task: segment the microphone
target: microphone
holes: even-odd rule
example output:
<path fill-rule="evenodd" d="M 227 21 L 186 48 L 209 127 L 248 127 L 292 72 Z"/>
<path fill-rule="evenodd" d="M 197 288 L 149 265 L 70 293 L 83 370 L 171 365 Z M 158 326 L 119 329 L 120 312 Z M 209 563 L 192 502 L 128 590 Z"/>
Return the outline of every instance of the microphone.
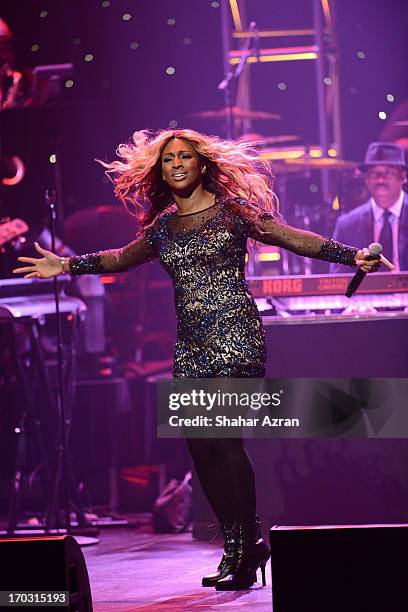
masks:
<path fill-rule="evenodd" d="M 351 298 L 352 296 L 357 290 L 365 277 L 367 273 L 363 270 L 359 269 L 355 274 L 349 284 L 345 293 L 345 297 Z M 368 260 L 380 259 L 381 254 L 383 249 L 381 244 L 377 243 L 371 243 L 368 248 L 369 248 L 369 255 L 365 257 L 367 261 Z"/>
<path fill-rule="evenodd" d="M 222 91 L 226 89 L 229 85 L 230 81 L 239 79 L 239 78 L 248 58 L 251 54 L 253 48 L 253 44 L 251 44 L 251 37 L 247 37 L 244 46 L 241 51 L 241 55 L 239 63 L 236 68 L 234 72 L 231 71 L 224 75 L 224 79 L 218 84 L 217 88 Z M 257 58 L 259 55 L 259 46 L 258 41 L 259 37 L 255 20 L 251 21 L 249 25 L 248 32 L 253 33 L 255 32 L 255 51 Z"/>
<path fill-rule="evenodd" d="M 251 22 L 251 24 L 254 23 L 254 32 L 255 34 L 253 42 L 253 51 L 257 59 L 257 61 L 259 61 L 260 55 L 259 33 L 259 31 L 257 27 L 256 22 Z"/>
<path fill-rule="evenodd" d="M 222 91 L 223 90 L 225 90 L 233 76 L 233 72 L 229 72 L 223 80 L 218 84 L 217 88 Z"/>

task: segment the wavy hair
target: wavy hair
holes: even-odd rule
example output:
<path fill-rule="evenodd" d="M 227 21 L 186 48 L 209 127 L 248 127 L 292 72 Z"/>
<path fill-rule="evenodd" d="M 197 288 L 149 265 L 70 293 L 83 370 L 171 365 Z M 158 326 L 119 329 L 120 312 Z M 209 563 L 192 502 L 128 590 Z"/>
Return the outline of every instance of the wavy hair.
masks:
<path fill-rule="evenodd" d="M 268 163 L 257 155 L 250 143 L 238 141 L 223 140 L 215 136 L 210 136 L 188 129 L 154 131 L 142 130 L 134 132 L 131 142 L 119 144 L 116 153 L 119 159 L 111 162 L 96 160 L 105 167 L 105 171 L 113 183 L 115 194 L 132 214 L 137 218 L 142 228 L 150 226 L 162 212 L 174 204 L 172 193 L 162 176 L 162 153 L 165 147 L 172 139 L 179 138 L 189 143 L 196 151 L 200 160 L 207 168 L 203 178 L 203 187 L 208 191 L 225 197 L 227 204 L 241 215 L 255 220 L 268 211 L 275 217 L 279 217 L 278 199 L 273 190 L 273 174 Z M 242 206 L 239 201 L 245 200 L 246 206 Z"/>

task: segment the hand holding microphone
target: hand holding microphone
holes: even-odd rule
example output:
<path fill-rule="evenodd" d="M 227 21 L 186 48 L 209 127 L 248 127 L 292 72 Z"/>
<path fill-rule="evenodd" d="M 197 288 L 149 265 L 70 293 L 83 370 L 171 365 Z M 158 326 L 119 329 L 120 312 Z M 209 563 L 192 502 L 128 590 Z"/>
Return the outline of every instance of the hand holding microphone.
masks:
<path fill-rule="evenodd" d="M 367 272 L 372 272 L 379 268 L 380 262 L 387 266 L 391 270 L 395 270 L 395 266 L 382 255 L 382 245 L 378 243 L 371 243 L 368 249 L 363 249 L 358 251 L 356 257 L 356 262 L 360 269 L 356 272 L 347 289 L 345 294 L 349 299 L 355 293 L 363 280 Z"/>

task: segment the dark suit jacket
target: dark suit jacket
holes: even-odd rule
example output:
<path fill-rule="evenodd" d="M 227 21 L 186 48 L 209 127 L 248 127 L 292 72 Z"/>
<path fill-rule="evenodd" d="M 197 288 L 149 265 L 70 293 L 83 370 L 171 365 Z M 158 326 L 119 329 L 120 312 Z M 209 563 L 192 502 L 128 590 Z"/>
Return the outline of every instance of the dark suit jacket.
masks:
<path fill-rule="evenodd" d="M 370 201 L 365 203 L 338 218 L 333 234 L 333 238 L 343 243 L 361 248 L 368 247 L 368 245 L 374 241 L 373 229 L 374 223 L 374 219 Z M 399 221 L 399 264 L 401 270 L 408 271 L 408 194 L 405 194 Z M 350 273 L 351 269 L 347 266 L 336 264 L 330 264 L 330 273 Z"/>

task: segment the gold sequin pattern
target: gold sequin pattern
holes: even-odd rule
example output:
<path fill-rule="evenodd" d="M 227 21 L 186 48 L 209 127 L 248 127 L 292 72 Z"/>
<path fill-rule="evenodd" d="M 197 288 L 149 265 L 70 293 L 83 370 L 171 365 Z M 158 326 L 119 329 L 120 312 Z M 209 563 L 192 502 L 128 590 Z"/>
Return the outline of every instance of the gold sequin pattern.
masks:
<path fill-rule="evenodd" d="M 245 278 L 245 260 L 247 241 L 250 237 L 267 244 L 280 246 L 304 256 L 320 258 L 329 261 L 353 265 L 357 249 L 306 231 L 288 226 L 268 213 L 262 214 L 256 223 L 247 219 L 229 206 L 230 200 L 218 197 L 215 204 L 201 211 L 181 216 L 175 212 L 163 214 L 143 237 L 118 250 L 113 250 L 71 258 L 70 267 L 73 274 L 80 274 L 123 271 L 157 257 L 172 279 L 178 326 L 174 360 L 174 374 L 175 378 L 198 377 L 261 377 L 265 375 L 266 353 L 265 337 L 261 319 Z M 234 205 L 245 207 L 245 201 L 234 199 Z"/>

